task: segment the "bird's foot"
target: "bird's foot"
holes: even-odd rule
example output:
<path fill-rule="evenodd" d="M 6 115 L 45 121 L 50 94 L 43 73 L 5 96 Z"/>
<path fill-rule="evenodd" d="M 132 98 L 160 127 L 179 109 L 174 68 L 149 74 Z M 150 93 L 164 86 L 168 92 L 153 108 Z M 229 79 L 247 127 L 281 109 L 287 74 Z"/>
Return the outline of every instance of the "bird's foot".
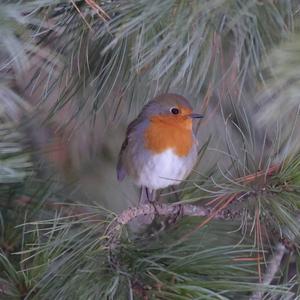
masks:
<path fill-rule="evenodd" d="M 183 206 L 182 204 L 178 204 L 177 206 L 176 204 L 176 210 L 172 216 L 168 217 L 167 221 L 169 225 L 177 223 L 183 216 L 184 215 Z"/>
<path fill-rule="evenodd" d="M 160 204 L 155 202 L 157 201 L 149 201 L 149 204 L 153 206 L 154 210 L 155 217 L 159 217 L 160 216 L 159 212 L 157 208 L 157 204 L 158 205 Z"/>

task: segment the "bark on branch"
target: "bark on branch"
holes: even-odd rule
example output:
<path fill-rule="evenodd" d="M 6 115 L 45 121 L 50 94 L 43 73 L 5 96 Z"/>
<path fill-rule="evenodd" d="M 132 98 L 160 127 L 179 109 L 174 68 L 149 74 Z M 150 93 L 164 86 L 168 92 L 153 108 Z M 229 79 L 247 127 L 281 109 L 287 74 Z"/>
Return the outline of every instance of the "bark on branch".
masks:
<path fill-rule="evenodd" d="M 184 216 L 211 217 L 214 219 L 226 219 L 227 217 L 223 211 L 216 213 L 212 214 L 211 209 L 196 205 L 186 204 L 181 204 L 177 205 L 171 204 L 158 204 L 144 204 L 137 207 L 132 207 L 125 210 L 116 217 L 115 221 L 111 224 L 107 230 L 107 235 L 109 240 L 111 244 L 114 244 L 117 234 L 121 228 L 123 226 L 129 223 L 135 219 L 142 216 L 147 216 L 156 214 L 162 216 L 168 216 L 170 217 L 179 215 L 180 216 Z"/>
<path fill-rule="evenodd" d="M 136 207 L 129 208 L 121 213 L 117 218 L 117 222 L 122 225 L 128 224 L 131 221 L 137 217 L 145 215 L 154 214 L 165 216 L 170 216 L 179 214 L 183 216 L 196 216 L 200 217 L 205 216 L 209 216 L 211 212 L 210 209 L 199 206 L 187 204 L 180 205 L 164 204 L 146 204 Z M 221 219 L 225 217 L 222 212 L 215 216 L 215 218 Z"/>
<path fill-rule="evenodd" d="M 280 267 L 282 259 L 284 255 L 286 250 L 285 246 L 281 243 L 279 243 L 276 248 L 276 251 L 273 256 L 268 263 L 265 274 L 264 273 L 262 285 L 270 285 L 274 278 Z M 261 300 L 263 297 L 264 292 L 260 290 L 258 290 L 248 299 L 251 300 Z"/>

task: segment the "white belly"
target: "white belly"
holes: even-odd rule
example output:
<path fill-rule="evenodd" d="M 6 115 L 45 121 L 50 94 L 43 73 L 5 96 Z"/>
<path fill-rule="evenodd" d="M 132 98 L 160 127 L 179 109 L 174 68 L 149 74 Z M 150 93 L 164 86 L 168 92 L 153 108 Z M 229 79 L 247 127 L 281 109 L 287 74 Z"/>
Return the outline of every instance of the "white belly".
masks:
<path fill-rule="evenodd" d="M 141 186 L 145 186 L 151 189 L 159 189 L 167 187 L 167 186 L 179 184 L 182 180 L 186 178 L 194 164 L 193 159 L 189 159 L 180 157 L 174 154 L 173 150 L 171 149 L 159 154 L 153 155 L 152 158 L 145 162 L 136 183 Z"/>

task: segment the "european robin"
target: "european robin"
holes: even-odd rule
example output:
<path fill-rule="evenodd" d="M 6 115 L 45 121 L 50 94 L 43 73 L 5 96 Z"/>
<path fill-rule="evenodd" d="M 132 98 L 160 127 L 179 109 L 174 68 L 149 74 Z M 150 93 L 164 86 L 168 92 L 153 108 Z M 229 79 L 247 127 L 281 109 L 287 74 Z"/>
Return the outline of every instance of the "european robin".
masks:
<path fill-rule="evenodd" d="M 194 113 L 190 104 L 184 97 L 176 94 L 167 93 L 156 97 L 145 105 L 136 119 L 130 123 L 127 129 L 126 137 L 122 145 L 117 166 L 117 176 L 119 181 L 123 180 L 125 176 L 131 177 L 136 184 L 149 190 L 155 190 L 178 184 L 188 176 L 195 164 L 197 159 L 197 141 L 193 132 L 193 119 L 203 118 L 201 114 Z"/>

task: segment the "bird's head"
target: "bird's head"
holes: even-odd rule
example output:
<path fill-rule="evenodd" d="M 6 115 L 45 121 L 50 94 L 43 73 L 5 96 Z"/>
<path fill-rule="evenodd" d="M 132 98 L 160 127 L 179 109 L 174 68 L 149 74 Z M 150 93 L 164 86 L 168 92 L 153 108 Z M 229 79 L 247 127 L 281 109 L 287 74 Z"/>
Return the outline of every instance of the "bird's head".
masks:
<path fill-rule="evenodd" d="M 192 130 L 192 123 L 193 119 L 198 119 L 203 118 L 203 115 L 198 113 L 193 112 L 192 107 L 187 99 L 180 95 L 175 94 L 167 93 L 158 96 L 149 102 L 145 107 L 143 112 L 143 116 L 147 118 L 151 122 L 157 122 L 175 127 L 179 127 Z"/>

